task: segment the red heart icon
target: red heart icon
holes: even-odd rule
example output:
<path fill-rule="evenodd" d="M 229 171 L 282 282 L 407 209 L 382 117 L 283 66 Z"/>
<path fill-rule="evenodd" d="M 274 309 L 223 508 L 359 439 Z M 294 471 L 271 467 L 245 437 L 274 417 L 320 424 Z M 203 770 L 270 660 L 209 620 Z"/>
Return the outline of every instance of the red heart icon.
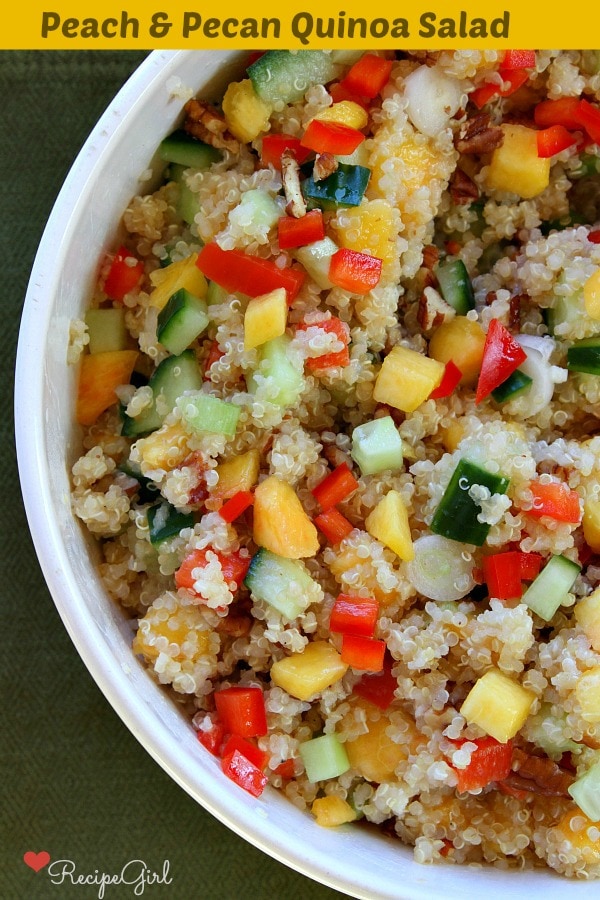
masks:
<path fill-rule="evenodd" d="M 41 851 L 37 853 L 32 851 L 29 851 L 24 854 L 23 859 L 26 865 L 33 869 L 36 873 L 49 864 L 51 858 L 49 853 L 45 851 Z"/>

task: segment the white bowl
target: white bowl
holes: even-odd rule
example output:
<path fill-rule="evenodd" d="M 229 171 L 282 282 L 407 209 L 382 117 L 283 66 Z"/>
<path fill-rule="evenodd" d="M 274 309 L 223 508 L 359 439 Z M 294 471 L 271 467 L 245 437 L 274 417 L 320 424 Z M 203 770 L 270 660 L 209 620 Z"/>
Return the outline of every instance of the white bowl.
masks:
<path fill-rule="evenodd" d="M 182 102 L 171 97 L 166 82 L 175 75 L 193 89 L 216 94 L 238 69 L 245 54 L 234 52 L 156 52 L 149 56 L 116 97 L 85 144 L 67 178 L 47 224 L 32 273 L 23 314 L 17 360 L 15 409 L 28 411 L 16 420 L 18 463 L 29 524 L 42 569 L 59 612 L 82 659 L 112 706 L 149 753 L 187 792 L 236 833 L 275 858 L 311 878 L 355 897 L 413 900 L 461 900 L 466 896 L 485 895 L 486 899 L 543 897 L 548 900 L 597 900 L 598 884 L 568 881 L 545 870 L 519 872 L 480 867 L 420 866 L 412 861 L 412 853 L 398 842 L 361 827 L 345 826 L 336 830 L 320 829 L 309 814 L 303 814 L 271 788 L 256 801 L 224 776 L 216 759 L 200 747 L 188 722 L 131 653 L 131 631 L 126 619 L 108 598 L 94 567 L 98 549 L 70 513 L 69 469 L 78 454 L 79 434 L 73 423 L 76 372 L 66 364 L 69 322 L 84 311 L 103 251 L 114 245 L 117 224 L 130 197 L 141 189 L 138 177 L 148 167 L 160 139 L 176 125 Z"/>

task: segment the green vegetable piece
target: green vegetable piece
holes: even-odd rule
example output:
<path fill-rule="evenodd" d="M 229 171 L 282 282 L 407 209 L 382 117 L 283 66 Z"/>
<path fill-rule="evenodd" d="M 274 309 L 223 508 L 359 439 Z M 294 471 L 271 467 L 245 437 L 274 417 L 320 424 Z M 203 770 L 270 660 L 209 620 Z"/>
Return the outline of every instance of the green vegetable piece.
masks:
<path fill-rule="evenodd" d="M 148 383 L 154 394 L 154 403 L 134 418 L 123 415 L 122 435 L 137 436 L 151 432 L 159 428 L 165 416 L 173 410 L 178 398 L 186 392 L 197 391 L 202 387 L 202 376 L 193 350 L 187 350 L 180 354 L 168 357 L 159 364 Z"/>
<path fill-rule="evenodd" d="M 311 176 L 304 179 L 301 184 L 303 194 L 309 208 L 320 208 L 324 210 L 331 210 L 343 207 L 354 207 L 360 205 L 368 184 L 371 173 L 369 169 L 363 166 L 340 163 L 336 171 L 323 180 L 315 182 Z"/>
<path fill-rule="evenodd" d="M 600 761 L 598 761 L 582 775 L 568 788 L 568 792 L 579 807 L 593 822 L 600 823 Z"/>
<path fill-rule="evenodd" d="M 177 355 L 182 353 L 207 328 L 209 321 L 206 302 L 182 288 L 173 294 L 158 315 L 157 328 L 157 338 L 170 353 Z"/>
<path fill-rule="evenodd" d="M 475 308 L 475 300 L 471 280 L 464 263 L 460 258 L 439 265 L 435 272 L 443 299 L 454 308 L 459 315 L 465 315 L 470 310 Z"/>
<path fill-rule="evenodd" d="M 553 555 L 542 570 L 523 595 L 522 600 L 532 611 L 546 621 L 550 621 L 572 587 L 582 567 L 562 555 Z"/>
<path fill-rule="evenodd" d="M 240 413 L 240 407 L 232 403 L 204 393 L 197 392 L 192 395 L 187 395 L 179 400 L 178 405 L 181 410 L 184 423 L 192 430 L 201 433 L 213 433 L 233 437 L 235 434 Z"/>
<path fill-rule="evenodd" d="M 252 559 L 244 583 L 256 599 L 264 601 L 277 610 L 290 621 L 304 613 L 309 603 L 310 589 L 316 584 L 303 564 L 299 561 L 281 557 L 262 547 Z"/>
<path fill-rule="evenodd" d="M 293 103 L 302 99 L 308 88 L 315 84 L 325 84 L 333 79 L 339 71 L 339 67 L 334 63 L 331 53 L 317 50 L 302 50 L 292 52 L 288 50 L 273 50 L 265 53 L 257 60 L 249 66 L 247 72 L 256 93 L 260 98 L 268 103 Z"/>
<path fill-rule="evenodd" d="M 480 485 L 488 488 L 491 494 L 506 494 L 510 480 L 504 476 L 495 474 L 465 459 L 461 459 L 458 464 L 439 505 L 434 515 L 431 527 L 432 532 L 457 541 L 478 546 L 484 545 L 491 526 L 478 520 L 481 509 L 471 497 L 469 493 L 474 485 Z"/>
<path fill-rule="evenodd" d="M 502 403 L 511 400 L 524 393 L 531 388 L 533 380 L 530 376 L 518 369 L 517 369 L 500 385 L 490 393 L 497 403 Z"/>
<path fill-rule="evenodd" d="M 150 541 L 153 546 L 157 546 L 168 538 L 176 536 L 185 528 L 192 528 L 194 524 L 193 514 L 185 514 L 179 511 L 166 501 L 161 501 L 148 509 L 147 513 Z"/>
<path fill-rule="evenodd" d="M 221 151 L 193 137 L 183 130 L 177 130 L 163 140 L 159 146 L 159 155 L 162 160 L 188 168 L 207 169 L 215 162 L 222 159 Z"/>
<path fill-rule="evenodd" d="M 266 342 L 258 348 L 259 369 L 257 370 L 263 376 L 272 378 L 274 383 L 278 389 L 274 396 L 268 398 L 273 403 L 282 407 L 294 406 L 305 386 L 304 374 L 292 363 L 288 356 L 291 339 L 288 335 L 283 335 Z M 255 392 L 257 388 L 257 380 L 254 373 L 248 373 L 246 379 L 248 388 L 251 392 Z"/>
<path fill-rule="evenodd" d="M 600 375 L 600 337 L 594 337 L 578 341 L 571 346 L 567 351 L 567 368 L 571 371 L 596 375 Z"/>
<path fill-rule="evenodd" d="M 91 309 L 86 313 L 85 320 L 88 329 L 89 343 L 89 350 L 91 354 L 105 352 L 125 350 L 129 347 L 129 335 L 125 323 L 125 310 L 122 306 L 113 308 Z"/>
<path fill-rule="evenodd" d="M 352 433 L 352 441 L 351 456 L 359 466 L 363 475 L 375 474 L 387 470 L 397 470 L 403 466 L 403 453 L 402 440 L 391 416 L 385 416 L 365 423 L 355 428 Z"/>
<path fill-rule="evenodd" d="M 313 783 L 340 776 L 350 768 L 350 763 L 344 747 L 334 734 L 326 734 L 300 744 L 299 751 L 304 764 L 308 780 Z"/>

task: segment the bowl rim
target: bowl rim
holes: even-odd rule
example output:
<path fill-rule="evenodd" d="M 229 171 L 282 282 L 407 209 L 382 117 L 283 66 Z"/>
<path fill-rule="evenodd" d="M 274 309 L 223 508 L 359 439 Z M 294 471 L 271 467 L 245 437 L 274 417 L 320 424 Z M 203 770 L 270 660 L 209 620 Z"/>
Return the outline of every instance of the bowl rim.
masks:
<path fill-rule="evenodd" d="M 464 870 L 474 867 L 426 867 L 407 861 L 411 869 L 411 882 L 393 881 L 391 875 L 374 891 L 375 872 L 365 872 L 360 855 L 344 854 L 343 865 L 331 859 L 332 840 L 323 828 L 310 848 L 300 848 L 270 833 L 268 818 L 257 804 L 236 804 L 237 793 L 230 794 L 222 779 L 207 777 L 201 783 L 191 784 L 185 773 L 185 750 L 182 759 L 160 719 L 141 704 L 131 704 L 132 685 L 118 660 L 107 651 L 101 658 L 98 652 L 99 643 L 110 652 L 106 638 L 77 601 L 79 591 L 70 565 L 68 552 L 49 514 L 53 507 L 48 480 L 47 444 L 43 411 L 44 359 L 51 310 L 42 306 L 39 294 L 57 283 L 62 248 L 68 242 L 69 232 L 57 245 L 56 234 L 66 208 L 76 208 L 81 199 L 80 185 L 88 180 L 103 154 L 109 152 L 111 137 L 128 119 L 144 94 L 159 79 L 163 82 L 176 71 L 182 59 L 199 51 L 190 50 L 154 50 L 132 73 L 103 113 L 77 155 L 56 198 L 42 236 L 29 279 L 20 325 L 15 372 L 14 410 L 17 462 L 26 516 L 40 566 L 56 608 L 71 639 L 90 674 L 119 717 L 144 748 L 172 779 L 217 819 L 243 839 L 280 862 L 315 881 L 353 897 L 386 900 L 431 900 L 435 897 L 460 898 L 469 885 L 463 881 Z M 515 897 L 543 890 L 548 900 L 558 900 L 567 888 L 577 900 L 592 900 L 592 891 L 586 892 L 583 885 L 537 869 L 524 877 L 522 872 L 491 869 L 486 870 L 486 890 L 489 898 Z M 272 802 L 291 804 L 272 789 Z M 403 847 L 393 840 L 395 853 L 402 857 Z M 523 894 L 513 891 L 521 879 Z M 27 409 L 27 415 L 18 415 L 18 409 Z M 221 51 L 204 51 L 217 55 Z"/>

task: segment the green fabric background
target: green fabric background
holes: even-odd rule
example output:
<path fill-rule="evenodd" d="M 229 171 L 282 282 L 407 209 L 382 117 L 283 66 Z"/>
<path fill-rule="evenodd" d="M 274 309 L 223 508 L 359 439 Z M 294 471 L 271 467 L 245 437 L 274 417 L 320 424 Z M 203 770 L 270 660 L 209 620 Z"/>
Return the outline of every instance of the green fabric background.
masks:
<path fill-rule="evenodd" d="M 0 900 L 98 897 L 97 886 L 53 886 L 43 870 L 36 874 L 22 862 L 24 852 L 46 850 L 53 859 L 73 859 L 80 873 L 118 872 L 126 861 L 137 858 L 158 869 L 167 858 L 171 865 L 172 885 L 146 887 L 144 898 L 223 900 L 242 896 L 248 900 L 298 899 L 329 900 L 343 896 L 290 870 L 237 837 L 194 802 L 154 762 L 113 712 L 83 665 L 60 620 L 42 578 L 28 532 L 18 483 L 13 436 L 12 397 L 14 359 L 22 304 L 36 248 L 54 200 L 73 159 L 102 111 L 145 54 L 140 52 L 80 51 L 0 52 L 0 164 L 2 195 L 0 222 L 4 289 L 1 298 L 0 356 L 3 412 L 0 418 L 2 552 L 0 578 L 3 621 L 0 648 L 2 711 L 0 752 L 2 787 L 0 814 Z M 111 886 L 105 892 L 109 900 L 135 896 L 130 886 Z"/>

